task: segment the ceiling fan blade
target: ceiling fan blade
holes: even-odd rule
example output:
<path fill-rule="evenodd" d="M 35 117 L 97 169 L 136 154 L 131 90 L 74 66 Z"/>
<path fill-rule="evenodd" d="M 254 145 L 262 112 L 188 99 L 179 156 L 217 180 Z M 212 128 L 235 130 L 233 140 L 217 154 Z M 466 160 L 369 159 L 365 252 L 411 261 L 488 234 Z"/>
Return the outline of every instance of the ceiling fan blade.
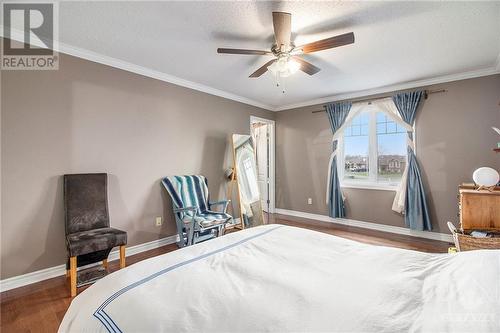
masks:
<path fill-rule="evenodd" d="M 234 54 L 253 55 L 270 55 L 273 53 L 269 51 L 255 50 L 242 49 L 224 48 L 218 48 L 216 53 L 223 54 Z"/>
<path fill-rule="evenodd" d="M 301 49 L 303 53 L 310 53 L 337 47 L 354 43 L 355 38 L 354 37 L 354 32 L 348 33 L 329 38 L 306 44 L 302 46 L 295 48 L 297 49 Z"/>
<path fill-rule="evenodd" d="M 293 57 L 294 60 L 300 63 L 301 66 L 300 69 L 301 70 L 306 73 L 310 75 L 313 75 L 319 72 L 321 69 L 310 63 L 298 57 Z"/>
<path fill-rule="evenodd" d="M 280 49 L 283 44 L 287 49 L 290 44 L 291 34 L 291 14 L 283 12 L 272 12 L 274 32 L 277 48 Z"/>
<path fill-rule="evenodd" d="M 274 59 L 267 62 L 262 66 L 254 72 L 248 77 L 253 78 L 259 77 L 267 71 L 269 66 L 277 60 L 275 59 Z"/>

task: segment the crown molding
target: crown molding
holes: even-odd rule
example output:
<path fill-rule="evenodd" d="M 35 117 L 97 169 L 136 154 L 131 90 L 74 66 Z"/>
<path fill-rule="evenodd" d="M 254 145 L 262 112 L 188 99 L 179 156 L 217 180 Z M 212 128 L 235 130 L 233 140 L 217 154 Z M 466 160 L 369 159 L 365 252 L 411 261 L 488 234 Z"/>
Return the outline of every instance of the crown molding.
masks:
<path fill-rule="evenodd" d="M 192 81 L 187 80 L 171 75 L 112 57 L 106 56 L 95 52 L 80 48 L 58 41 L 54 41 L 54 50 L 61 53 L 112 67 L 155 79 L 216 96 L 246 104 L 271 111 L 274 111 L 274 107 L 254 100 Z M 24 33 L 17 29 L 11 29 L 11 39 L 18 41 L 24 41 Z M 35 42 L 33 45 L 40 47 L 45 47 Z M 3 31 L 1 35 L 5 38 Z"/>
<path fill-rule="evenodd" d="M 342 100 L 366 97 L 371 95 L 387 93 L 396 91 L 416 88 L 426 86 L 461 80 L 474 78 L 492 75 L 500 73 L 500 54 L 496 63 L 496 67 L 492 67 L 471 71 L 447 75 L 426 79 L 413 81 L 392 85 L 371 89 L 328 96 L 302 102 L 281 106 L 273 109 L 273 111 L 282 111 L 332 102 Z"/>
<path fill-rule="evenodd" d="M 124 61 L 115 58 L 102 55 L 97 53 L 74 47 L 64 44 L 60 44 L 60 52 L 73 56 L 105 65 L 137 74 L 169 83 L 198 91 L 249 105 L 268 110 L 273 111 L 273 107 L 245 97 L 221 90 L 195 82 L 187 80 L 158 71 Z"/>
<path fill-rule="evenodd" d="M 238 95 L 195 82 L 187 80 L 155 70 L 151 69 L 112 57 L 107 56 L 91 51 L 73 46 L 59 41 L 55 41 L 55 51 L 90 61 L 162 81 L 220 97 L 272 111 L 283 111 L 303 107 L 311 106 L 341 100 L 358 98 L 401 90 L 411 89 L 420 87 L 473 78 L 497 74 L 500 74 L 500 53 L 497 58 L 494 65 L 490 67 L 472 71 L 463 72 L 426 79 L 411 81 L 382 87 L 332 95 L 296 103 L 279 106 L 273 106 Z M 23 31 L 15 29 L 11 29 L 11 38 L 18 41 L 24 41 Z M 0 36 L 4 37 L 3 28 Z M 35 46 L 44 47 L 35 43 Z"/>

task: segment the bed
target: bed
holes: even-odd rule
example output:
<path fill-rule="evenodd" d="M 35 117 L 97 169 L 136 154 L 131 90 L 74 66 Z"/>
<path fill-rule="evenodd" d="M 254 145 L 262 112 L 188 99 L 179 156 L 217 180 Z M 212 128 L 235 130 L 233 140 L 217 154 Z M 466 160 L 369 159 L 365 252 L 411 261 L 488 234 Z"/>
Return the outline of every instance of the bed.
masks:
<path fill-rule="evenodd" d="M 260 332 L 459 332 L 500 332 L 500 251 L 493 250 L 475 251 L 453 254 L 431 254 L 380 246 L 367 245 L 315 231 L 280 225 L 265 225 L 226 235 L 222 237 L 146 260 L 108 275 L 83 292 L 73 300 L 59 328 L 59 332 Z"/>

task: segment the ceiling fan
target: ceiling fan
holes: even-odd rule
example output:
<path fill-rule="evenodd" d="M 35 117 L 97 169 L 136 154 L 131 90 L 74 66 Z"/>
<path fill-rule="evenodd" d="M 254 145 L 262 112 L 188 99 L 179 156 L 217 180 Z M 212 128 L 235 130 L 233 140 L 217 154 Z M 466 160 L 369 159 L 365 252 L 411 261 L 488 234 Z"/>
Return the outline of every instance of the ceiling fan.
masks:
<path fill-rule="evenodd" d="M 291 40 L 291 14 L 284 12 L 272 12 L 275 41 L 270 51 L 224 48 L 218 48 L 216 53 L 223 54 L 260 55 L 273 55 L 275 58 L 267 62 L 248 77 L 255 78 L 259 77 L 268 70 L 274 73 L 278 77 L 286 77 L 294 73 L 299 69 L 309 75 L 313 75 L 319 72 L 320 68 L 300 58 L 299 55 L 311 53 L 354 43 L 354 33 L 351 32 L 317 41 L 296 47 Z"/>

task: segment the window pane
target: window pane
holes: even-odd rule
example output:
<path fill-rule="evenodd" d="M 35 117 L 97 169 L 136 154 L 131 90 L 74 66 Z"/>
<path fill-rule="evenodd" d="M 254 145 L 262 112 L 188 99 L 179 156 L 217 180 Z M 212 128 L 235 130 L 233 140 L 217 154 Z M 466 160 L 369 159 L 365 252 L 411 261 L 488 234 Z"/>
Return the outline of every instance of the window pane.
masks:
<path fill-rule="evenodd" d="M 344 179 L 349 181 L 356 180 L 368 180 L 368 170 L 369 166 L 368 159 L 369 144 L 368 131 L 368 125 L 362 125 L 360 126 L 353 126 L 353 136 L 349 137 L 344 137 Z M 355 120 L 362 124 L 366 118 L 366 123 L 368 123 L 369 115 L 363 113 L 352 120 Z"/>
<path fill-rule="evenodd" d="M 368 135 L 368 125 L 362 125 L 361 128 L 361 135 Z"/>
<path fill-rule="evenodd" d="M 377 134 L 382 134 L 386 133 L 386 123 L 377 123 Z"/>
<path fill-rule="evenodd" d="M 407 134 L 405 129 L 399 122 L 394 120 L 382 112 L 373 110 L 364 112 L 354 118 L 344 132 L 344 165 L 338 166 L 344 168 L 344 175 L 343 180 L 347 182 L 353 182 L 360 181 L 364 183 L 373 181 L 381 183 L 386 183 L 395 184 L 399 182 L 405 169 L 407 161 Z M 375 158 L 371 164 L 374 169 L 373 172 L 377 174 L 370 176 L 370 151 L 375 152 Z M 370 121 L 375 122 L 375 133 L 371 132 Z M 369 147 L 371 140 L 373 143 L 376 137 L 377 142 L 377 146 L 373 147 Z"/>
<path fill-rule="evenodd" d="M 395 133 L 397 132 L 397 128 L 396 123 L 395 123 L 391 121 L 387 123 L 387 133 Z"/>
<path fill-rule="evenodd" d="M 369 123 L 369 113 L 364 112 L 362 113 L 355 118 L 358 118 L 359 116 L 359 124 L 366 125 Z"/>
<path fill-rule="evenodd" d="M 352 126 L 352 135 L 355 136 L 360 136 L 361 134 L 361 127 L 360 125 L 358 126 Z"/>
<path fill-rule="evenodd" d="M 379 123 L 383 123 L 387 121 L 387 117 L 384 113 L 380 112 L 377 112 L 376 117 L 376 122 Z"/>
<path fill-rule="evenodd" d="M 406 130 L 402 125 L 398 124 L 397 125 L 398 133 L 406 133 Z"/>
<path fill-rule="evenodd" d="M 406 146 L 406 133 L 393 133 L 391 134 L 377 134 L 378 146 L 378 165 L 377 169 L 378 173 L 378 182 L 390 182 L 392 183 L 400 181 L 406 164 L 407 149 Z"/>

